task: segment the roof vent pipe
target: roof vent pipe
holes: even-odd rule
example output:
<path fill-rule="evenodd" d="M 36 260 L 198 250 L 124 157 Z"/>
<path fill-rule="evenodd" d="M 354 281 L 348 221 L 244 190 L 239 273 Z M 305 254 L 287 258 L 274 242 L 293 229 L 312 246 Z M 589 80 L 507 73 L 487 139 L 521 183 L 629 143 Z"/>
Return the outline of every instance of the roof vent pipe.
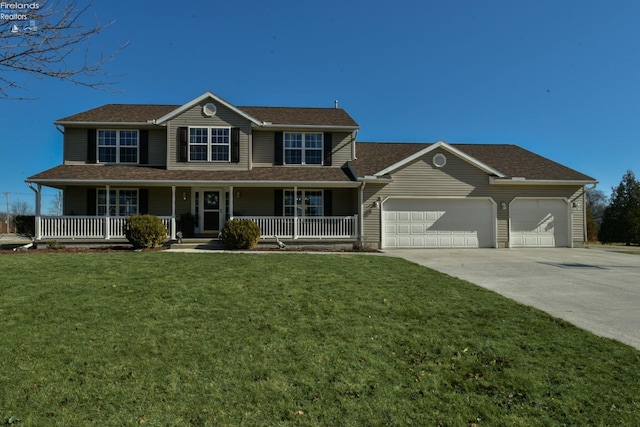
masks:
<path fill-rule="evenodd" d="M 334 103 L 334 108 L 338 109 L 336 108 L 338 108 L 338 100 L 335 100 Z"/>

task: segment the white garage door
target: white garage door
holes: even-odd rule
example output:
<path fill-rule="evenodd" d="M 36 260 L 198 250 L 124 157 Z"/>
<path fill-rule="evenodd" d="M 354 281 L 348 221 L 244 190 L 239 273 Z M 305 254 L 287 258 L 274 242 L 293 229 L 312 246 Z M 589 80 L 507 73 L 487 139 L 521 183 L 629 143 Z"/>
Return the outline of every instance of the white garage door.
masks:
<path fill-rule="evenodd" d="M 436 199 L 420 200 L 390 199 L 383 205 L 383 246 L 387 248 L 407 248 L 494 247 L 495 235 L 494 205 L 489 199 Z"/>
<path fill-rule="evenodd" d="M 516 199 L 510 203 L 510 247 L 568 247 L 570 231 L 568 213 L 568 203 L 561 199 Z"/>

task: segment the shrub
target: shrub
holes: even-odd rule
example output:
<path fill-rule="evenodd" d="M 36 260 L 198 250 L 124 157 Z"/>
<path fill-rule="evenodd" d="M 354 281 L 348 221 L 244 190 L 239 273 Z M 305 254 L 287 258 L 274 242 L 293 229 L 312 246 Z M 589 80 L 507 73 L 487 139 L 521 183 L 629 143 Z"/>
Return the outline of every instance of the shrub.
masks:
<path fill-rule="evenodd" d="M 127 219 L 126 239 L 136 248 L 153 248 L 158 246 L 165 242 L 167 235 L 167 229 L 158 217 L 146 214 L 144 215 L 133 215 Z"/>
<path fill-rule="evenodd" d="M 51 240 L 47 242 L 47 249 L 57 250 L 64 249 L 67 247 L 56 240 Z"/>
<path fill-rule="evenodd" d="M 20 236 L 29 238 L 33 240 L 35 237 L 35 215 L 17 215 L 14 219 L 16 234 Z"/>
<path fill-rule="evenodd" d="M 225 248 L 230 249 L 250 249 L 256 246 L 261 236 L 261 231 L 258 225 L 253 221 L 246 219 L 231 219 L 226 222 L 222 232 L 222 242 Z"/>

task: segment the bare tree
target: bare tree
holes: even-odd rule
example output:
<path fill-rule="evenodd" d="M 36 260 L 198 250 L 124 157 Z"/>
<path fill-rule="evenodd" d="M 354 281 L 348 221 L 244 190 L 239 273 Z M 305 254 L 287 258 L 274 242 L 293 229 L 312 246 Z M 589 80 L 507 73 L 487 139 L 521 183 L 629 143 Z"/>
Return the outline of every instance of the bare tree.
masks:
<path fill-rule="evenodd" d="M 33 211 L 28 203 L 20 200 L 16 200 L 18 201 L 13 202 L 11 206 L 11 214 L 13 217 L 27 215 L 33 215 Z"/>
<path fill-rule="evenodd" d="M 16 3 L 6 1 L 5 15 L 16 19 L 5 19 L 0 22 L 0 99 L 26 99 L 13 97 L 12 93 L 19 89 L 26 89 L 24 82 L 26 75 L 38 78 L 53 78 L 100 90 L 113 90 L 115 83 L 112 76 L 105 72 L 104 65 L 114 57 L 117 52 L 126 46 L 122 46 L 115 52 L 106 56 L 101 53 L 97 59 L 91 59 L 97 54 L 91 54 L 87 42 L 114 22 L 103 24 L 99 22 L 87 27 L 82 21 L 91 4 L 79 7 L 75 0 L 40 0 L 29 3 L 24 2 Z M 13 9 L 19 4 L 23 9 Z"/>
<path fill-rule="evenodd" d="M 58 216 L 62 215 L 63 207 L 63 198 L 62 191 L 59 191 L 53 199 L 51 200 L 49 209 L 48 210 L 48 214 Z"/>

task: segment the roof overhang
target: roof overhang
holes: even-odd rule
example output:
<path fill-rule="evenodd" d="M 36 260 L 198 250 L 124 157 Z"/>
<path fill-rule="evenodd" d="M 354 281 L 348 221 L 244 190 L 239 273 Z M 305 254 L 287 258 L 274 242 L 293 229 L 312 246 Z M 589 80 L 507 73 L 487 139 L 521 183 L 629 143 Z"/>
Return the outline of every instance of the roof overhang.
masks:
<path fill-rule="evenodd" d="M 147 127 L 156 124 L 150 121 L 142 122 L 97 122 L 63 121 L 55 121 L 54 124 L 69 127 L 69 126 L 82 127 L 107 127 L 111 128 L 115 126 L 122 127 Z"/>
<path fill-rule="evenodd" d="M 277 187 L 285 186 L 339 188 L 355 188 L 360 186 L 360 183 L 356 181 L 311 181 L 289 180 L 198 180 L 133 180 L 129 179 L 125 180 L 101 179 L 92 180 L 86 179 L 28 179 L 24 182 L 56 187 L 71 185 L 98 185 L 123 186 L 130 187 L 134 186 L 157 187 L 180 186 L 204 186 L 208 187 L 225 186 Z"/>
<path fill-rule="evenodd" d="M 519 177 L 505 178 L 500 178 L 490 177 L 488 182 L 492 185 L 513 185 L 517 186 L 536 185 L 559 185 L 563 186 L 570 185 L 578 185 L 580 186 L 599 183 L 595 180 L 552 180 L 528 179 Z"/>
<path fill-rule="evenodd" d="M 321 130 L 344 131 L 348 131 L 350 132 L 354 131 L 359 130 L 359 126 L 345 126 L 323 125 L 297 125 L 279 124 L 275 124 L 268 122 L 262 122 L 258 125 L 254 125 L 251 127 L 256 127 L 273 130 L 280 130 L 284 131 L 289 130 Z"/>
<path fill-rule="evenodd" d="M 439 141 L 425 148 L 382 170 L 376 173 L 375 176 L 382 176 L 390 173 L 408 164 L 433 151 L 441 148 L 453 154 L 485 172 L 503 179 L 507 176 L 499 171 L 457 149 L 444 141 Z"/>

